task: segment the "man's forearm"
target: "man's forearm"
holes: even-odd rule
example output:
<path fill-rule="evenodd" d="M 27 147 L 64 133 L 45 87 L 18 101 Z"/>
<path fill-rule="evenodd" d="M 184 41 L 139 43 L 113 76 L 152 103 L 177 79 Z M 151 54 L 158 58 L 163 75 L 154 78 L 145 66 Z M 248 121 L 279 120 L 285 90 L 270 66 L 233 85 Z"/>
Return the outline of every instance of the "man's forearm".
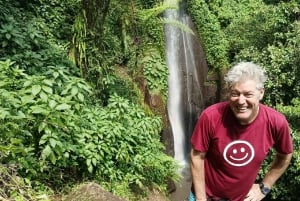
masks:
<path fill-rule="evenodd" d="M 192 149 L 191 154 L 191 166 L 192 180 L 194 188 L 195 193 L 196 201 L 206 201 L 205 182 L 204 165 L 205 153 L 203 153 L 196 151 Z"/>
<path fill-rule="evenodd" d="M 281 154 L 277 153 L 269 170 L 265 176 L 262 182 L 267 186 L 270 188 L 271 188 L 280 177 L 286 170 L 290 163 L 292 157 L 292 153 L 290 154 Z"/>

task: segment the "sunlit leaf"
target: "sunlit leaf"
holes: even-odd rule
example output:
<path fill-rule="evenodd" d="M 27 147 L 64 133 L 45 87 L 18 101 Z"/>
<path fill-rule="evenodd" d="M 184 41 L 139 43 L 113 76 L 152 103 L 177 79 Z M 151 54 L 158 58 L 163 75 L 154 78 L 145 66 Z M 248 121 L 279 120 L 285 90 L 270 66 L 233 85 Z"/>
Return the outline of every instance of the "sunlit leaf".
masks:
<path fill-rule="evenodd" d="M 51 147 L 54 148 L 55 148 L 55 147 L 57 143 L 56 144 L 57 140 L 53 138 L 50 138 L 50 141 L 49 139 Z"/>
<path fill-rule="evenodd" d="M 79 100 L 83 102 L 84 100 L 84 95 L 82 93 L 78 93 L 77 97 L 78 97 Z"/>
<path fill-rule="evenodd" d="M 40 124 L 38 128 L 38 130 L 40 133 L 43 129 L 44 131 L 44 128 L 48 125 L 44 122 L 40 123 Z"/>
<path fill-rule="evenodd" d="M 28 80 L 24 82 L 23 86 L 26 87 L 30 85 L 31 85 L 32 81 L 30 80 Z"/>
<path fill-rule="evenodd" d="M 47 92 L 48 94 L 52 94 L 53 92 L 52 88 L 49 87 L 45 85 L 42 86 L 43 91 Z"/>
<path fill-rule="evenodd" d="M 58 110 L 66 110 L 71 108 L 71 106 L 65 103 L 58 105 L 57 106 L 55 109 Z"/>
<path fill-rule="evenodd" d="M 57 104 L 57 102 L 53 100 L 50 100 L 49 102 L 49 106 L 50 108 L 54 108 Z"/>
<path fill-rule="evenodd" d="M 71 90 L 71 95 L 74 96 L 78 93 L 78 88 L 75 86 L 73 86 Z"/>
<path fill-rule="evenodd" d="M 32 106 L 31 109 L 33 114 L 42 114 L 46 115 L 50 112 L 49 111 L 39 106 Z"/>
<path fill-rule="evenodd" d="M 32 88 L 32 93 L 34 96 L 38 94 L 41 90 L 41 86 L 39 85 L 33 85 Z"/>
<path fill-rule="evenodd" d="M 42 154 L 41 155 L 44 160 L 52 153 L 52 151 L 49 145 L 45 145 L 47 146 L 42 150 Z"/>
<path fill-rule="evenodd" d="M 34 96 L 30 95 L 25 96 L 27 95 L 21 97 L 21 101 L 23 105 L 30 103 L 33 103 L 34 102 L 33 98 L 34 100 Z"/>
<path fill-rule="evenodd" d="M 48 100 L 48 96 L 45 92 L 41 91 L 43 92 L 39 93 L 40 98 L 44 101 L 46 102 Z"/>
<path fill-rule="evenodd" d="M 47 84 L 48 86 L 52 86 L 53 85 L 53 81 L 51 80 L 46 79 L 42 81 L 44 82 L 43 83 Z"/>

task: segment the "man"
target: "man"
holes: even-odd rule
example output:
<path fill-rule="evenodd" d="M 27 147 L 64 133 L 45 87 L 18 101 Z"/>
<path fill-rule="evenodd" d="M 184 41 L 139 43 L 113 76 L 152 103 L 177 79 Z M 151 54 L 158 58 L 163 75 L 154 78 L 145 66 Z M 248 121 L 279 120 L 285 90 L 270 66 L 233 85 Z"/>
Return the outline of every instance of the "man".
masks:
<path fill-rule="evenodd" d="M 265 73 L 261 67 L 251 62 L 242 62 L 231 68 L 225 77 L 229 92 L 229 101 L 215 104 L 205 109 L 200 116 L 197 123 L 190 141 L 192 145 L 191 156 L 192 190 L 190 196 L 190 200 L 203 201 L 209 200 L 246 201 L 260 201 L 266 196 L 279 177 L 284 173 L 288 166 L 292 157 L 293 148 L 292 141 L 287 120 L 283 115 L 275 110 L 260 103 L 264 94 L 264 83 L 266 79 Z M 256 178 L 263 161 L 271 148 L 275 149 L 276 155 L 267 173 L 259 183 L 255 183 Z"/>

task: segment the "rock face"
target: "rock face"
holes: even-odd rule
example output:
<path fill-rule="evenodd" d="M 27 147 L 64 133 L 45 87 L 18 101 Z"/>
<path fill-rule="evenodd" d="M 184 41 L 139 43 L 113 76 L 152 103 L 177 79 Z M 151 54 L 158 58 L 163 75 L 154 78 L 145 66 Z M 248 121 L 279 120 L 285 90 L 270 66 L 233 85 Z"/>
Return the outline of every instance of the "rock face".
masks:
<path fill-rule="evenodd" d="M 99 185 L 95 183 L 86 183 L 88 184 L 83 184 L 78 188 L 72 192 L 62 200 L 65 201 L 126 201 L 123 199 L 119 198 L 111 193 L 106 191 Z"/>

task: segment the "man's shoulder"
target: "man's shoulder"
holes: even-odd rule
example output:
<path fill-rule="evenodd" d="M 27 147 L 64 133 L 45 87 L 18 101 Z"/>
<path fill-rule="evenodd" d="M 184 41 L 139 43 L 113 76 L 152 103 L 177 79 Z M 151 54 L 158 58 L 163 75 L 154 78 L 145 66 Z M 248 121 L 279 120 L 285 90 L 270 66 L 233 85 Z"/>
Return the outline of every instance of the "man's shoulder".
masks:
<path fill-rule="evenodd" d="M 260 110 L 262 110 L 262 111 L 271 115 L 275 115 L 284 116 L 283 114 L 274 108 L 271 107 L 263 104 L 260 104 Z"/>
<path fill-rule="evenodd" d="M 281 119 L 284 120 L 286 119 L 285 115 L 278 111 L 276 109 L 266 105 L 262 104 L 260 104 L 260 112 L 261 110 L 263 115 L 264 113 L 264 117 L 265 116 L 269 119 L 273 120 L 277 120 Z"/>

